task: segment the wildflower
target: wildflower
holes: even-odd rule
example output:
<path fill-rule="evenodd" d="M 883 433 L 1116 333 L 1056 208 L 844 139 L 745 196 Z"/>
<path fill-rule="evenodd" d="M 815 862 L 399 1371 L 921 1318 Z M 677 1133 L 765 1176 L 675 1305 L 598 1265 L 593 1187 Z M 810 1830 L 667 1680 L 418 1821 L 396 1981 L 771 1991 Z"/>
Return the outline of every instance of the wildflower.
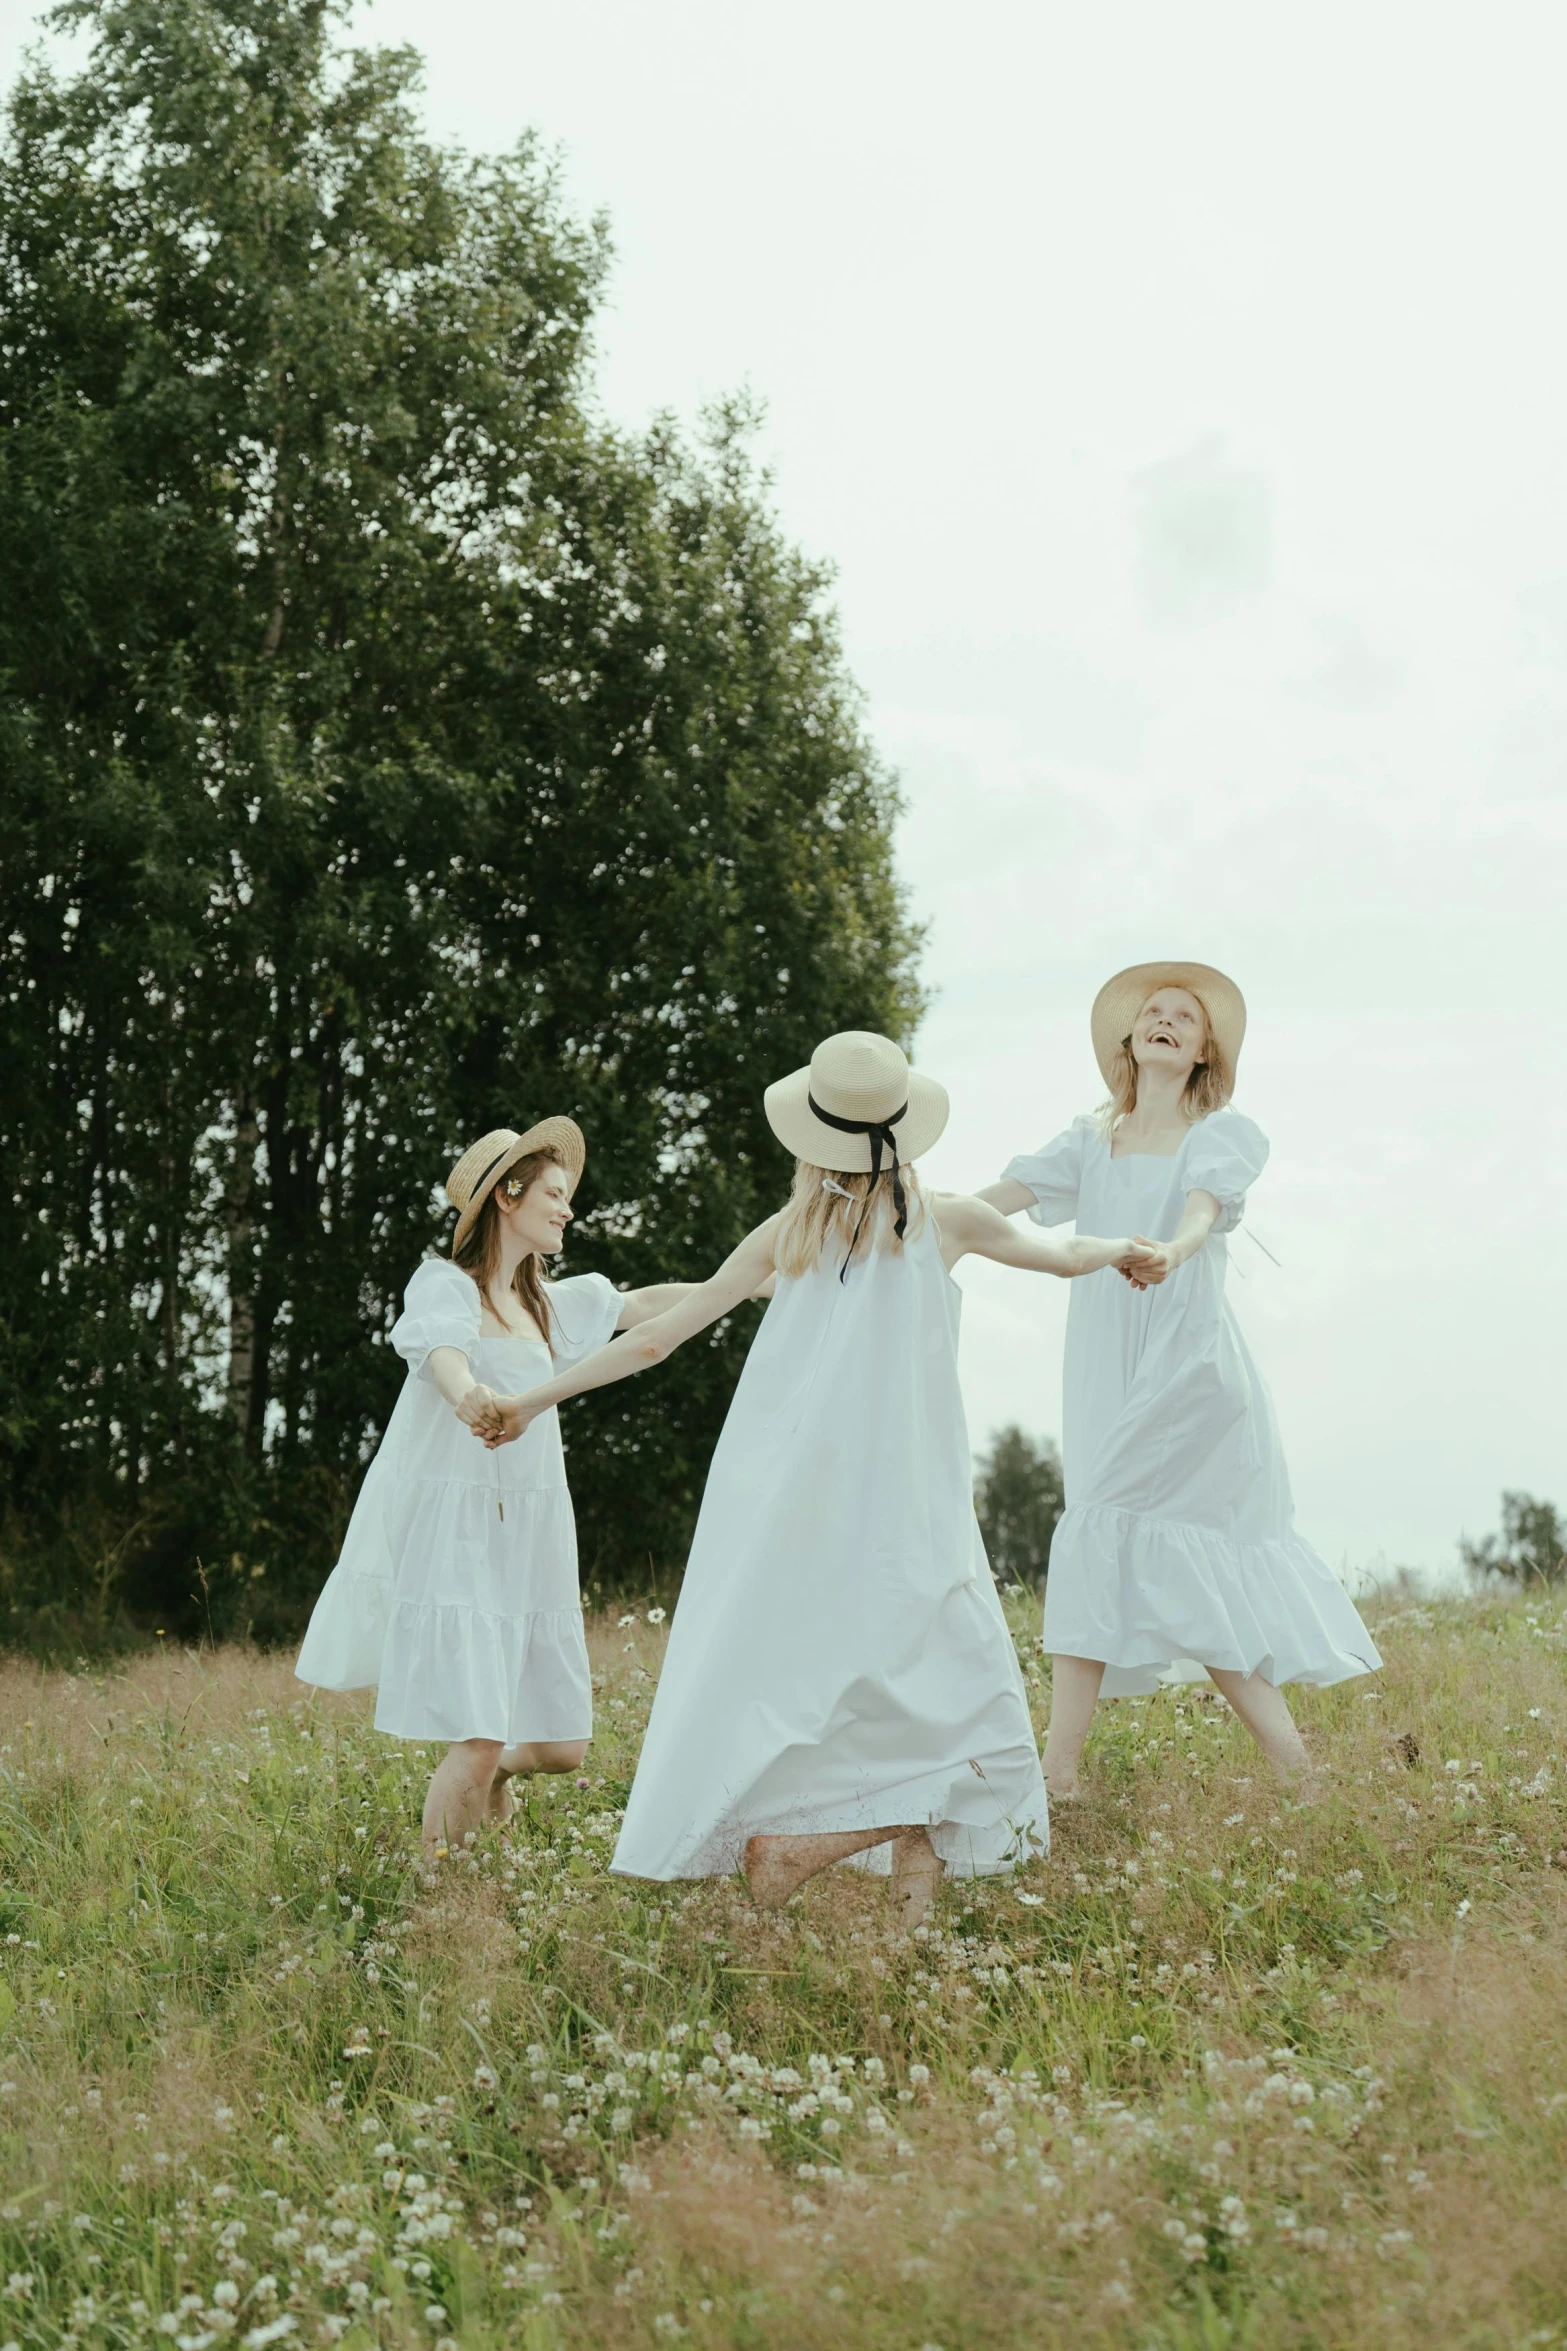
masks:
<path fill-rule="evenodd" d="M 433 2326 L 445 2327 L 448 2323 L 448 2314 L 440 2303 L 431 2303 L 424 2309 L 424 2318 Z"/>
<path fill-rule="evenodd" d="M 486 2063 L 481 2063 L 475 2069 L 473 2077 L 474 2088 L 484 2091 L 492 2091 L 498 2087 L 499 2077 L 496 2071 Z"/>
<path fill-rule="evenodd" d="M 233 2309 L 239 2301 L 239 2289 L 232 2280 L 223 2280 L 213 2287 L 211 2301 L 215 2307 L 223 2309 Z"/>
<path fill-rule="evenodd" d="M 666 1616 L 666 1610 L 660 1606 L 655 1606 L 648 1609 L 646 1613 L 648 1623 L 656 1625 L 663 1622 Z M 655 2321 L 656 2326 L 663 2322 Z"/>
<path fill-rule="evenodd" d="M 633 1626 L 637 1620 L 633 1613 L 625 1613 L 620 1616 L 617 1621 L 618 1628 L 623 1629 Z"/>
<path fill-rule="evenodd" d="M 1015 1897 L 1022 1906 L 1030 1908 L 1042 1907 L 1046 1897 L 1017 1888 Z"/>

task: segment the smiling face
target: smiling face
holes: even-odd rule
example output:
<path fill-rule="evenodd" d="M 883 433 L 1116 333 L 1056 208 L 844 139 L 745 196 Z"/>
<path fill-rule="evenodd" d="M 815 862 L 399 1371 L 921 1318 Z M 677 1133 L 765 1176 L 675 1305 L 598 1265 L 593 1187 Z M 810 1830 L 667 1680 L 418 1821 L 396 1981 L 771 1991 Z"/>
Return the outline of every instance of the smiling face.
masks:
<path fill-rule="evenodd" d="M 502 1180 L 495 1192 L 496 1205 L 506 1224 L 528 1254 L 557 1256 L 563 1247 L 565 1228 L 573 1218 L 567 1172 L 555 1163 L 546 1163 L 518 1192 L 510 1189 L 515 1177 Z"/>
<path fill-rule="evenodd" d="M 1159 1068 L 1185 1081 L 1198 1063 L 1209 1060 L 1210 1044 L 1206 1013 L 1197 998 L 1185 989 L 1167 985 L 1149 997 L 1136 1018 L 1131 1035 L 1131 1054 L 1139 1068 Z"/>

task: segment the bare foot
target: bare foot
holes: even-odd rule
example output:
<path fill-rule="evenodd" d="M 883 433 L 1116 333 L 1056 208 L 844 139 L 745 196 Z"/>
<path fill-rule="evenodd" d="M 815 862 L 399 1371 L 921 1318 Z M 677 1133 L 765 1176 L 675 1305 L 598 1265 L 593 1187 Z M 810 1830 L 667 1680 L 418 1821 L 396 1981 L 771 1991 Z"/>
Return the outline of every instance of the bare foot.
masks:
<path fill-rule="evenodd" d="M 894 1841 L 892 1851 L 891 1894 L 895 1919 L 906 1932 L 922 1922 L 928 1913 L 944 1874 L 944 1865 L 935 1852 L 927 1830 L 921 1827 Z"/>
<path fill-rule="evenodd" d="M 815 1838 L 756 1835 L 746 1841 L 742 1865 L 749 1891 L 760 1908 L 782 1909 L 819 1863 L 813 1849 L 819 1841 Z"/>

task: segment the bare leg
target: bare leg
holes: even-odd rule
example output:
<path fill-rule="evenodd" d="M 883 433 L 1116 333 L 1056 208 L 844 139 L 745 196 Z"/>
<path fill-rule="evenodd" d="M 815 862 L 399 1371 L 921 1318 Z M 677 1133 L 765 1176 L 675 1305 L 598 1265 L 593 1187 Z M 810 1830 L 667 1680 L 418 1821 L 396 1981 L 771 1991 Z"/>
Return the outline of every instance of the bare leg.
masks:
<path fill-rule="evenodd" d="M 808 1878 L 833 1863 L 880 1844 L 923 1833 L 906 1825 L 813 1835 L 756 1835 L 747 1840 L 742 1861 L 749 1888 L 760 1908 L 782 1908 Z"/>
<path fill-rule="evenodd" d="M 501 1742 L 477 1739 L 454 1743 L 432 1777 L 423 1808 L 423 1837 L 426 1854 L 437 1857 L 448 1849 L 460 1849 L 468 1837 L 484 1823 Z"/>
<path fill-rule="evenodd" d="M 506 1821 L 514 1810 L 514 1798 L 509 1784 L 512 1777 L 524 1774 L 562 1774 L 576 1771 L 586 1755 L 586 1741 L 544 1742 L 519 1743 L 503 1749 L 498 1756 L 487 1803 L 487 1817 L 493 1821 Z"/>
<path fill-rule="evenodd" d="M 921 1923 L 929 1911 L 944 1873 L 944 1865 L 936 1853 L 927 1830 L 922 1828 L 908 1832 L 893 1844 L 891 1888 L 894 1913 L 899 1923 L 906 1931 Z"/>
<path fill-rule="evenodd" d="M 1056 1799 L 1077 1795 L 1080 1758 L 1098 1699 L 1105 1668 L 1103 1662 L 1069 1656 L 1055 1656 L 1052 1660 L 1052 1705 L 1043 1756 L 1043 1768 L 1049 1794 Z"/>
<path fill-rule="evenodd" d="M 1283 1780 L 1296 1779 L 1310 1770 L 1310 1761 L 1299 1731 L 1281 1692 L 1258 1673 L 1243 1676 L 1236 1671 L 1209 1667 L 1209 1675 L 1263 1751 L 1276 1774 Z"/>

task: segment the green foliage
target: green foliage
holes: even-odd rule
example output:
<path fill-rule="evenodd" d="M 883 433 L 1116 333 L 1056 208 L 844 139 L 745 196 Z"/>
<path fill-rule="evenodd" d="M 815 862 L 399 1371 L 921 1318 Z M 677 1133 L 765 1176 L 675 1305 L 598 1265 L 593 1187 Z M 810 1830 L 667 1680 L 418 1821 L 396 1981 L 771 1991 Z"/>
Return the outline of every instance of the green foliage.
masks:
<path fill-rule="evenodd" d="M 436 1189 L 452 1156 L 487 1125 L 569 1111 L 591 1147 L 570 1261 L 624 1281 L 703 1274 L 780 1195 L 789 1171 L 760 1114 L 761 1086 L 841 1025 L 908 1031 L 918 1009 L 911 932 L 890 867 L 895 791 L 866 746 L 818 569 L 781 538 L 739 404 L 714 412 L 694 447 L 665 420 L 641 440 L 608 431 L 591 406 L 586 339 L 608 252 L 604 225 L 571 219 L 539 147 L 480 161 L 433 147 L 415 129 L 413 55 L 336 49 L 319 0 L 221 0 L 171 13 L 153 0 L 73 0 L 58 19 L 91 35 L 89 63 L 65 80 L 35 63 L 13 90 L 0 172 L 0 905 L 0 1035 L 8 1076 L 0 1139 L 10 1229 L 0 1273 L 0 1450 L 9 1502 L 0 1585 L 15 1630 L 45 1596 L 76 1632 L 115 1611 L 289 1633 L 321 1577 L 401 1373 L 384 1340 L 409 1272 L 442 1230 Z M 679 1381 L 589 1404 L 574 1419 L 585 1565 L 608 1578 L 676 1565 L 746 1331 L 721 1330 Z"/>
<path fill-rule="evenodd" d="M 1041 1588 L 1046 1581 L 1052 1537 L 1065 1506 L 1062 1467 L 1057 1448 L 1047 1440 L 1036 1441 L 1014 1424 L 1000 1430 L 979 1463 L 975 1489 L 976 1509 L 991 1568 L 1000 1581 Z"/>
<path fill-rule="evenodd" d="M 1511 1490 L 1502 1495 L 1502 1534 L 1484 1537 L 1478 1541 L 1460 1540 L 1460 1553 L 1469 1572 L 1481 1578 L 1498 1577 L 1522 1584 L 1550 1584 L 1567 1576 L 1567 1531 L 1554 1504 Z"/>

